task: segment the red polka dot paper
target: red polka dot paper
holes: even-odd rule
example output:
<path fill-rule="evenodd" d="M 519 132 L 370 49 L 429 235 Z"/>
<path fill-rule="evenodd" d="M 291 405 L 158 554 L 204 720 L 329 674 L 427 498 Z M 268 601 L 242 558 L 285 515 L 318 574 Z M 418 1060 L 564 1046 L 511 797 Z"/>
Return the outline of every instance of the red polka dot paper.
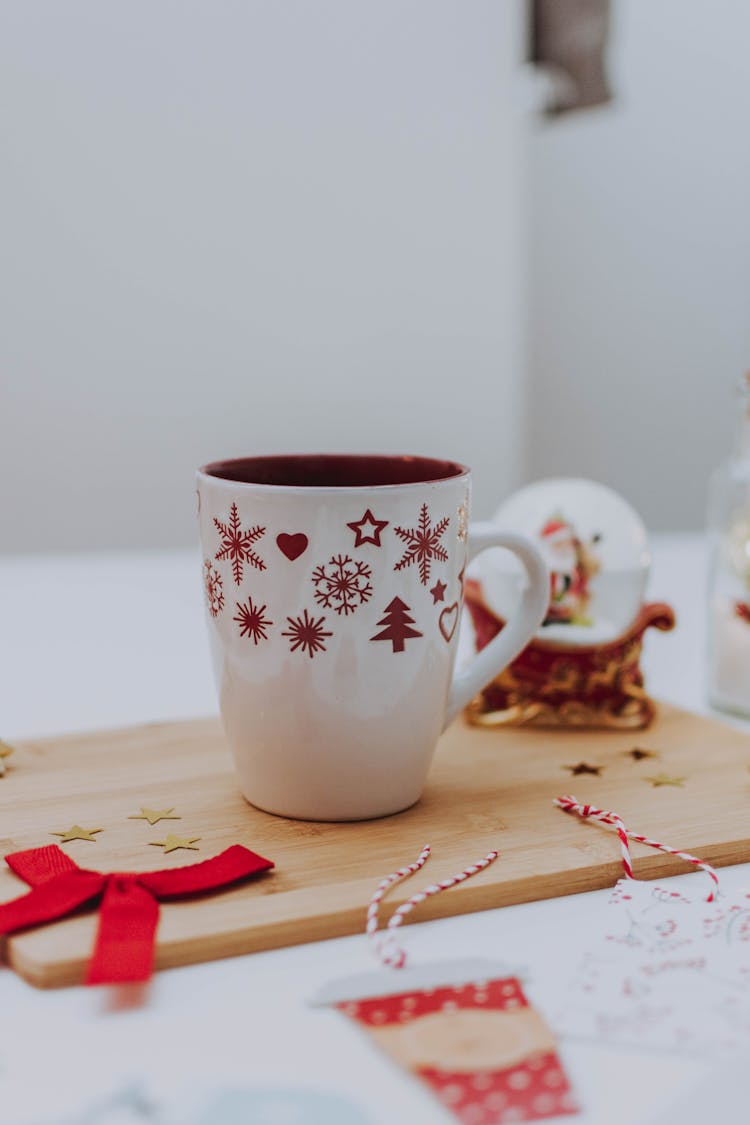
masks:
<path fill-rule="evenodd" d="M 554 1037 L 540 1015 L 528 1003 L 518 980 L 513 977 L 428 989 L 340 1003 L 339 1009 L 365 1027 L 381 1049 L 427 1084 L 438 1099 L 464 1125 L 503 1125 L 514 1122 L 529 1122 L 578 1112 L 578 1107 L 556 1051 Z"/>

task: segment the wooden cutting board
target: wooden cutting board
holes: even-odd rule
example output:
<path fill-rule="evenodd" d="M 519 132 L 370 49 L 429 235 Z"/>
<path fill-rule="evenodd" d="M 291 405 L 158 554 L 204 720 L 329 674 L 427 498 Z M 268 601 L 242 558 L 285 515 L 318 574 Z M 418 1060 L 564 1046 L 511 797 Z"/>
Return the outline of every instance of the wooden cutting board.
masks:
<path fill-rule="evenodd" d="M 631 827 L 721 865 L 750 860 L 750 737 L 726 726 L 663 705 L 655 726 L 645 733 L 552 731 L 471 728 L 458 720 L 441 740 L 424 797 L 413 809 L 383 820 L 333 825 L 283 819 L 255 810 L 239 795 L 219 723 L 215 719 L 163 724 L 20 743 L 0 784 L 1 854 L 58 841 L 51 833 L 78 825 L 103 828 L 95 843 L 75 840 L 62 846 L 79 864 L 100 870 L 144 870 L 196 862 L 238 842 L 276 861 L 276 871 L 246 885 L 199 899 L 162 905 L 156 961 L 161 968 L 362 932 L 366 905 L 377 882 L 387 873 L 415 859 L 426 841 L 434 848 L 427 869 L 390 897 L 383 917 L 421 885 L 452 874 L 496 846 L 502 855 L 491 867 L 464 884 L 426 901 L 413 915 L 416 921 L 611 886 L 622 873 L 617 840 L 609 831 L 561 813 L 551 800 L 564 792 L 620 813 Z M 7 939 L 5 954 L 10 965 L 34 986 L 50 987 L 80 982 L 95 935 L 95 914 L 87 913 Z M 649 879 L 689 869 L 686 864 L 634 844 L 635 871 Z M 165 854 L 147 842 L 164 839 L 167 832 L 200 837 L 199 850 Z M 155 824 L 127 818 L 141 807 L 174 807 L 182 819 Z M 14 897 L 26 887 L 6 869 L 0 871 L 0 902 Z M 602 768 L 600 774 L 573 776 L 567 767 L 582 762 Z M 654 785 L 646 779 L 661 774 L 684 779 L 682 786 Z M 659 755 L 636 762 L 628 752 L 638 746 Z"/>

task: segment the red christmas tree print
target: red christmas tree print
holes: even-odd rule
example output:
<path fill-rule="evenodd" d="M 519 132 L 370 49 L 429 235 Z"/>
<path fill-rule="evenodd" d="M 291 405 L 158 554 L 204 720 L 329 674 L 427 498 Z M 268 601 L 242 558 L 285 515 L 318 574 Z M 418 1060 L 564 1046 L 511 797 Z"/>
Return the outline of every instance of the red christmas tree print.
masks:
<path fill-rule="evenodd" d="M 242 530 L 236 503 L 232 502 L 229 520 L 226 524 L 214 517 L 214 523 L 222 538 L 220 550 L 215 555 L 216 560 L 231 559 L 233 576 L 236 585 L 240 585 L 243 575 L 243 567 L 246 562 L 262 571 L 266 569 L 265 563 L 251 547 L 265 532 L 265 528 L 258 525 L 247 530 Z"/>
<path fill-rule="evenodd" d="M 410 608 L 399 597 L 395 597 L 386 608 L 385 616 L 377 623 L 386 627 L 383 631 L 369 638 L 373 641 L 390 640 L 393 646 L 393 652 L 400 652 L 404 651 L 406 639 L 424 636 L 421 632 L 411 628 L 415 622 L 408 612 Z"/>
<path fill-rule="evenodd" d="M 204 587 L 207 605 L 211 616 L 215 618 L 224 606 L 223 582 L 217 569 L 213 567 L 211 560 L 205 559 L 203 566 Z"/>
<path fill-rule="evenodd" d="M 327 569 L 322 565 L 317 567 L 313 573 L 312 580 L 316 588 L 315 593 L 316 601 L 325 608 L 333 608 L 339 614 L 347 615 L 354 612 L 358 606 L 366 603 L 371 598 L 372 588 L 369 582 L 371 575 L 371 568 L 363 562 L 354 562 L 351 557 L 340 554 L 331 558 Z"/>
<path fill-rule="evenodd" d="M 426 586 L 430 578 L 430 568 L 432 560 L 447 561 L 448 557 L 447 549 L 439 542 L 449 523 L 449 517 L 444 517 L 432 528 L 429 516 L 427 503 L 422 503 L 418 526 L 411 529 L 396 527 L 395 532 L 408 546 L 401 560 L 394 565 L 394 570 L 403 570 L 417 561 L 421 583 Z"/>
<path fill-rule="evenodd" d="M 250 596 L 245 604 L 236 602 L 237 613 L 232 619 L 240 625 L 240 636 L 246 636 L 251 637 L 256 646 L 260 640 L 267 640 L 266 628 L 274 623 L 270 620 L 265 618 L 264 613 L 267 607 L 263 605 L 259 607 L 255 606 Z"/>
<path fill-rule="evenodd" d="M 330 637 L 334 634 L 322 628 L 326 618 L 322 616 L 317 620 L 311 617 L 305 608 L 303 615 L 296 618 L 287 617 L 290 628 L 282 632 L 282 636 L 290 638 L 290 651 L 294 652 L 300 648 L 303 652 L 307 651 L 311 659 L 317 651 L 327 650 L 322 638 Z"/>

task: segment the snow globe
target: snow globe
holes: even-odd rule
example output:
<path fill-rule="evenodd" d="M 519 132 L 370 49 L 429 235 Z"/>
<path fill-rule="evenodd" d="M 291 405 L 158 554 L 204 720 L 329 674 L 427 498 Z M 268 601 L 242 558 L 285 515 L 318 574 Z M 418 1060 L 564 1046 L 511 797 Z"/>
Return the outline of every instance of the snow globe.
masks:
<path fill-rule="evenodd" d="M 650 561 L 647 533 L 641 517 L 623 497 L 598 482 L 571 477 L 542 480 L 522 488 L 503 503 L 492 520 L 537 542 L 550 568 L 550 600 L 545 620 L 527 649 L 471 703 L 466 714 L 471 722 L 487 725 L 522 724 L 642 728 L 653 719 L 656 707 L 646 694 L 639 664 L 644 632 L 651 626 L 666 631 L 674 626 L 673 610 L 664 604 L 646 605 L 644 599 Z M 506 553 L 488 550 L 469 567 L 464 597 L 474 628 L 476 648 L 482 648 L 502 629 L 523 589 L 523 576 Z"/>

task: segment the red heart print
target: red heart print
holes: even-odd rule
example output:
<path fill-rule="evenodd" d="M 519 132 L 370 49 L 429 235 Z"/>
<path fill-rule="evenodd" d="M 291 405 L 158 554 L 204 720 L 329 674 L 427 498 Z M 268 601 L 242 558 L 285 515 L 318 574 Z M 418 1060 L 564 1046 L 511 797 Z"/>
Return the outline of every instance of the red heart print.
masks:
<path fill-rule="evenodd" d="M 459 612 L 458 602 L 454 602 L 453 604 L 443 609 L 439 617 L 439 628 L 446 642 L 450 642 L 458 624 Z"/>
<path fill-rule="evenodd" d="M 302 555 L 308 546 L 308 537 L 303 533 L 290 534 L 282 533 L 276 537 L 276 544 L 289 561 L 293 561 Z"/>

